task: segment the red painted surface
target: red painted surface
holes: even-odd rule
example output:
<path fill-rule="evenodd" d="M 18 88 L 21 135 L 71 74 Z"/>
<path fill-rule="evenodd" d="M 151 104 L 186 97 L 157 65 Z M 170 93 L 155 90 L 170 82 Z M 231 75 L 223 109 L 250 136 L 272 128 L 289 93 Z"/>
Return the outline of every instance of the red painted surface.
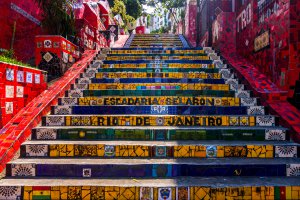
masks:
<path fill-rule="evenodd" d="M 35 35 L 42 34 L 40 23 L 41 19 L 41 12 L 34 0 L 0 0 L 0 8 L 1 12 L 0 19 L 0 25 L 1 29 L 0 34 L 0 48 L 10 50 L 13 36 L 13 32 L 14 22 L 16 25 L 15 38 L 13 44 L 13 48 L 16 56 L 18 60 L 27 61 L 34 58 L 34 46 Z"/>
<path fill-rule="evenodd" d="M 15 115 L 25 106 L 33 99 L 41 93 L 47 88 L 47 84 L 45 80 L 45 75 L 46 73 L 40 70 L 0 62 L 0 114 L 0 128 L 1 128 L 10 121 L 13 117 Z M 31 76 L 31 79 L 27 79 L 26 76 Z M 7 75 L 9 72 L 12 76 Z"/>
<path fill-rule="evenodd" d="M 190 1 L 186 8 L 185 23 L 185 34 L 186 38 L 191 42 L 189 43 L 193 46 L 196 46 L 196 18 L 197 8 L 196 1 Z"/>
<path fill-rule="evenodd" d="M 136 34 L 145 34 L 146 28 L 145 26 L 140 26 L 136 27 Z"/>
<path fill-rule="evenodd" d="M 96 54 L 96 51 L 86 51 L 83 55 L 81 60 L 73 65 L 65 74 L 61 79 L 56 82 L 47 90 L 42 93 L 37 97 L 30 102 L 29 104 L 13 117 L 13 118 L 4 128 L 0 130 L 0 173 L 5 167 L 7 162 L 11 160 L 20 147 L 21 144 L 30 136 L 32 128 L 33 128 L 39 124 L 42 116 L 46 115 L 50 110 L 52 105 L 57 104 L 57 99 L 63 96 L 68 89 L 70 88 L 71 84 L 75 82 L 75 79 L 79 77 L 80 73 L 86 68 Z"/>
<path fill-rule="evenodd" d="M 290 90 L 294 85 L 299 76 L 300 69 L 299 66 L 299 46 L 297 49 L 297 44 L 300 40 L 298 36 L 299 22 L 296 20 L 300 10 L 298 4 L 298 13 L 296 2 L 300 1 L 278 0 L 273 1 L 268 7 L 264 7 L 257 4 L 257 1 L 249 0 L 243 5 L 237 6 L 236 13 L 237 18 L 236 21 L 240 28 L 237 28 L 237 49 L 239 54 L 246 58 L 254 64 L 258 66 L 258 70 L 266 76 L 279 87 L 285 90 L 289 90 L 288 96 L 291 97 L 293 94 L 293 90 Z M 255 39 L 267 30 L 269 33 L 269 45 L 259 51 L 255 51 L 254 48 Z M 245 24 L 243 27 L 243 13 L 246 17 Z M 271 14 L 267 14 L 271 9 Z"/>

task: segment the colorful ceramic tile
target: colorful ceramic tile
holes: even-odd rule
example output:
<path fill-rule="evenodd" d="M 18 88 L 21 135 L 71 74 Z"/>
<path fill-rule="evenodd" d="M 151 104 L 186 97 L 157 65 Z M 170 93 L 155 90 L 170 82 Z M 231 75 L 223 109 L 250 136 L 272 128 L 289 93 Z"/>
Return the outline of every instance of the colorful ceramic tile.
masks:
<path fill-rule="evenodd" d="M 33 74 L 30 72 L 26 72 L 26 82 L 28 83 L 32 83 L 33 81 Z"/>
<path fill-rule="evenodd" d="M 265 135 L 265 139 L 268 140 L 286 140 L 286 131 L 278 129 L 269 129 L 271 130 L 266 130 Z"/>
<path fill-rule="evenodd" d="M 206 155 L 208 158 L 217 157 L 217 147 L 215 146 L 206 146 Z"/>
<path fill-rule="evenodd" d="M 158 200 L 172 200 L 172 188 L 158 188 Z"/>
<path fill-rule="evenodd" d="M 17 82 L 24 82 L 24 71 L 17 71 Z"/>
<path fill-rule="evenodd" d="M 35 82 L 36 84 L 40 84 L 40 74 L 35 74 Z"/>
<path fill-rule="evenodd" d="M 15 177 L 30 177 L 35 176 L 36 171 L 35 168 L 35 164 L 12 164 L 11 167 L 11 175 Z"/>
<path fill-rule="evenodd" d="M 48 52 L 44 54 L 43 58 L 48 64 L 53 58 L 53 57 L 50 52 Z"/>
<path fill-rule="evenodd" d="M 14 98 L 14 86 L 6 85 L 5 88 L 5 95 L 6 93 L 5 97 L 8 98 Z"/>
<path fill-rule="evenodd" d="M 37 140 L 55 140 L 57 137 L 57 130 L 55 129 L 36 129 L 36 136 Z"/>
<path fill-rule="evenodd" d="M 72 110 L 71 106 L 65 105 L 61 106 L 56 106 L 54 109 L 54 114 L 57 115 L 68 115 L 72 114 Z"/>
<path fill-rule="evenodd" d="M 263 106 L 251 106 L 247 108 L 247 114 L 250 115 L 265 115 L 265 110 Z"/>
<path fill-rule="evenodd" d="M 0 186 L 0 199 L 7 200 L 15 200 L 22 199 L 21 196 L 22 195 L 21 192 L 21 186 Z"/>
<path fill-rule="evenodd" d="M 160 115 L 168 114 L 168 106 L 151 106 L 151 114 L 155 114 Z"/>
<path fill-rule="evenodd" d="M 60 116 L 48 116 L 50 117 L 46 117 L 46 126 L 64 126 L 65 122 L 65 118 Z"/>
<path fill-rule="evenodd" d="M 23 98 L 24 96 L 24 87 L 22 86 L 17 86 L 16 89 L 16 97 Z"/>
<path fill-rule="evenodd" d="M 153 200 L 153 188 L 149 187 L 140 187 L 140 200 Z"/>
<path fill-rule="evenodd" d="M 274 126 L 275 124 L 275 117 L 267 115 L 263 115 L 265 116 L 257 116 L 256 119 L 256 125 L 259 126 Z"/>
<path fill-rule="evenodd" d="M 287 171 L 286 172 L 287 176 L 300 176 L 300 164 L 289 164 L 288 166 L 287 164 L 287 169 L 286 169 Z"/>
<path fill-rule="evenodd" d="M 92 174 L 90 173 L 92 173 L 91 168 L 84 168 L 82 172 L 82 176 L 85 177 L 91 177 Z"/>
<path fill-rule="evenodd" d="M 59 48 L 60 47 L 60 43 L 58 42 L 53 42 L 53 47 L 55 48 Z"/>
<path fill-rule="evenodd" d="M 47 156 L 48 154 L 48 146 L 46 145 L 35 145 L 31 144 L 33 145 L 26 145 L 26 156 Z"/>
<path fill-rule="evenodd" d="M 43 47 L 43 43 L 41 42 L 37 42 L 37 48 L 42 48 Z"/>
<path fill-rule="evenodd" d="M 6 68 L 6 80 L 11 81 L 15 80 L 14 79 L 14 70 L 9 68 Z"/>
<path fill-rule="evenodd" d="M 104 152 L 105 150 L 104 155 L 106 157 L 114 157 L 115 155 L 115 146 L 109 145 L 105 145 Z"/>
<path fill-rule="evenodd" d="M 275 157 L 297 157 L 297 146 L 276 146 L 275 149 Z"/>
<path fill-rule="evenodd" d="M 5 113 L 8 114 L 13 114 L 14 107 L 13 106 L 13 102 L 5 102 Z"/>
<path fill-rule="evenodd" d="M 50 40 L 45 40 L 44 43 L 44 48 L 52 48 L 52 41 Z"/>
<path fill-rule="evenodd" d="M 190 198 L 190 194 L 189 187 L 177 187 L 176 190 L 176 200 L 189 200 Z"/>
<path fill-rule="evenodd" d="M 241 105 L 244 106 L 253 106 L 257 105 L 257 99 L 255 98 L 241 98 Z"/>
<path fill-rule="evenodd" d="M 155 156 L 158 157 L 166 157 L 167 155 L 167 147 L 165 146 L 155 146 Z"/>

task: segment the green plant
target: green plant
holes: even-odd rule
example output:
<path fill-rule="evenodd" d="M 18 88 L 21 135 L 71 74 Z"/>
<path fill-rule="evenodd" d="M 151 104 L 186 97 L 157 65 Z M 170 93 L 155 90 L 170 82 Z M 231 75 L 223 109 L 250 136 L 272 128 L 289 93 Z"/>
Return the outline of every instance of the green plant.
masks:
<path fill-rule="evenodd" d="M 42 18 L 42 26 L 48 34 L 55 35 L 61 35 L 65 37 L 69 35 L 74 35 L 75 33 L 75 20 L 72 8 L 69 8 L 70 4 L 68 0 L 36 0 L 39 6 L 43 11 Z"/>
<path fill-rule="evenodd" d="M 3 54 L 1 55 L 0 56 L 0 62 L 3 62 L 13 64 L 24 66 L 32 68 L 37 68 L 32 66 L 31 66 L 25 63 L 23 63 L 11 57 L 7 57 L 7 56 Z"/>

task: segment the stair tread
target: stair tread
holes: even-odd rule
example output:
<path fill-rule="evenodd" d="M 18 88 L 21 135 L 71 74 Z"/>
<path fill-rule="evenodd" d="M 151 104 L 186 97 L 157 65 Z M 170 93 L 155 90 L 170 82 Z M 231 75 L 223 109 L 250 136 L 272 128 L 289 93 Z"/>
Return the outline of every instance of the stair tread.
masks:
<path fill-rule="evenodd" d="M 190 186 L 206 186 L 214 188 L 227 187 L 259 186 L 295 186 L 299 185 L 300 177 L 208 177 L 188 177 L 169 179 L 171 178 L 163 179 L 154 179 L 150 178 L 140 179 L 116 178 L 106 179 L 95 179 L 87 178 L 89 179 L 79 178 L 72 178 L 70 179 L 53 177 L 55 178 L 34 178 L 36 179 L 29 178 L 23 179 L 15 178 L 11 178 L 3 180 L 0 180 L 0 186 L 56 186 L 108 186 L 131 187 L 167 187 Z"/>
<path fill-rule="evenodd" d="M 294 164 L 300 164 L 300 159 L 296 158 L 278 158 L 274 159 L 254 158 L 248 159 L 250 158 L 200 158 L 202 159 L 196 158 L 191 158 L 169 159 L 163 159 L 165 158 L 157 159 L 138 159 L 134 158 L 126 159 L 113 158 L 105 159 L 99 159 L 97 158 L 93 159 L 89 159 L 83 158 L 85 159 L 72 158 L 64 159 L 66 158 L 58 159 L 49 158 L 43 159 L 45 158 L 37 159 L 21 158 L 14 161 L 10 162 L 10 164 L 24 164 L 28 163 L 32 164 L 55 165 L 136 165 L 159 164 L 169 164 L 174 165 L 178 164 L 199 165 L 265 165 Z"/>
<path fill-rule="evenodd" d="M 195 145 L 211 145 L 230 146 L 228 145 L 234 146 L 257 145 L 287 145 L 300 146 L 300 144 L 287 141 L 235 141 L 237 140 L 231 141 L 209 140 L 205 141 L 201 141 L 201 142 L 193 140 L 189 141 L 142 141 L 144 142 L 138 141 L 124 141 L 120 140 L 116 141 L 107 141 L 85 140 L 81 141 L 75 140 L 50 140 L 52 141 L 46 140 L 34 140 L 30 141 L 27 141 L 22 144 L 25 145 L 34 145 L 38 144 L 43 145 L 66 144 L 90 145 L 102 144 L 109 145 L 136 145 L 153 146 L 157 146 L 162 145 L 162 146 Z"/>

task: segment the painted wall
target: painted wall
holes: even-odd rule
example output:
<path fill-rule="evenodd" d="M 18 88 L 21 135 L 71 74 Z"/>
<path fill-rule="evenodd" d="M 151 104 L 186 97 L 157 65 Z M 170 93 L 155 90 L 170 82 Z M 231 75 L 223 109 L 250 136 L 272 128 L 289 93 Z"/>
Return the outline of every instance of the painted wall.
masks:
<path fill-rule="evenodd" d="M 15 23 L 15 35 L 13 43 L 13 47 L 16 56 L 18 60 L 27 61 L 34 58 L 34 41 L 35 35 L 42 33 L 40 24 L 41 22 L 41 12 L 34 0 L 0 0 L 0 8 L 1 12 L 0 19 L 0 25 L 1 29 L 0 34 L 0 49 L 10 49 L 12 42 L 14 25 Z"/>
<path fill-rule="evenodd" d="M 185 24 L 185 35 L 189 41 L 190 41 L 191 45 L 195 46 L 196 44 L 196 12 L 197 10 L 196 1 L 189 1 L 187 6 L 186 7 Z"/>

